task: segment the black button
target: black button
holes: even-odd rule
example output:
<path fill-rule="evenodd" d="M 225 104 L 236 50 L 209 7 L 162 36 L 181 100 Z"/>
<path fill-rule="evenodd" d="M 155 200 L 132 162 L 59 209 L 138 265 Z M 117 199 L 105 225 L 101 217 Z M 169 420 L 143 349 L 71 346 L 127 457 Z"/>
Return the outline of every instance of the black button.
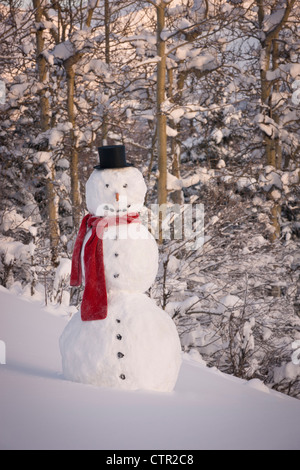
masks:
<path fill-rule="evenodd" d="M 120 255 L 117 253 L 115 253 L 115 257 L 118 257 Z"/>
<path fill-rule="evenodd" d="M 121 323 L 121 320 L 117 319 L 116 320 L 117 323 Z"/>
<path fill-rule="evenodd" d="M 119 340 L 122 340 L 122 336 L 119 334 L 115 337 Z"/>
<path fill-rule="evenodd" d="M 114 278 L 118 278 L 119 276 L 119 274 L 115 274 L 114 277 Z"/>
<path fill-rule="evenodd" d="M 119 359 L 120 358 L 123 358 L 124 356 L 124 354 L 120 352 L 119 351 L 117 355 Z"/>
<path fill-rule="evenodd" d="M 124 374 L 121 374 L 120 377 L 120 379 L 125 380 L 126 378 Z"/>

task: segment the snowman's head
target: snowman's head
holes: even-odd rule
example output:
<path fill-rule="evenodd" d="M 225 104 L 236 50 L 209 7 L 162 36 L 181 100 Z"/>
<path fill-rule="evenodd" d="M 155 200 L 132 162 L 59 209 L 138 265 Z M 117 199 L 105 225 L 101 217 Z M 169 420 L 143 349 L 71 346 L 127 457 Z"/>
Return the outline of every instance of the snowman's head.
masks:
<path fill-rule="evenodd" d="M 114 169 L 95 170 L 91 175 L 86 184 L 86 201 L 87 207 L 90 213 L 97 216 L 114 215 L 124 215 L 128 213 L 138 212 L 142 209 L 147 189 L 143 176 L 140 171 L 133 167 L 125 167 L 127 168 Z"/>

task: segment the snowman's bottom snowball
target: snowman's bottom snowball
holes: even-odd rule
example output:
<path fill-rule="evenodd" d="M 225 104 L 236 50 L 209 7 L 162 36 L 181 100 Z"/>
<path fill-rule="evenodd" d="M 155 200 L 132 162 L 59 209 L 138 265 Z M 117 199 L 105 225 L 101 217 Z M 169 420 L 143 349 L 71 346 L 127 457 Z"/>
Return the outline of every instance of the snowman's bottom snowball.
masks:
<path fill-rule="evenodd" d="M 106 319 L 92 322 L 81 322 L 80 312 L 74 315 L 66 327 L 60 339 L 60 346 L 64 376 L 68 380 L 105 387 L 133 390 L 139 389 L 166 392 L 172 391 L 176 383 L 181 363 L 181 347 L 176 327 L 169 315 L 156 306 L 155 302 L 143 294 L 134 294 L 119 293 L 108 295 L 108 315 Z"/>

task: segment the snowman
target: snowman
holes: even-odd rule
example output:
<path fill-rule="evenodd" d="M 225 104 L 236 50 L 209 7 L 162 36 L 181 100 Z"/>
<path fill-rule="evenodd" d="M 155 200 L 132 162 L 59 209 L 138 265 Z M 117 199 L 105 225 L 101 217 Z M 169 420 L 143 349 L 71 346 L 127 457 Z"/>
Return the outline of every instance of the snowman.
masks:
<path fill-rule="evenodd" d="M 142 209 L 147 188 L 142 175 L 138 169 L 126 163 L 125 146 L 106 146 L 99 148 L 100 164 L 96 166 L 86 184 L 86 201 L 89 214 L 84 217 L 75 243 L 72 262 L 71 285 L 84 284 L 84 293 L 80 311 L 71 318 L 60 338 L 63 372 L 67 380 L 104 387 L 132 390 L 150 390 L 164 392 L 172 391 L 176 383 L 181 364 L 181 347 L 176 327 L 169 315 L 158 307 L 145 293 L 150 288 L 156 277 L 158 268 L 158 248 L 155 240 L 138 218 Z"/>

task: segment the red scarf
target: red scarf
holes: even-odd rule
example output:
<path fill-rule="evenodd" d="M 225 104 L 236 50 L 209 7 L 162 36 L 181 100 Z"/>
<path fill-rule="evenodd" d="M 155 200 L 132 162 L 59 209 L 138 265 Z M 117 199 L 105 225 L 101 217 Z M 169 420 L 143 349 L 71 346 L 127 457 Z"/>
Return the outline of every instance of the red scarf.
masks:
<path fill-rule="evenodd" d="M 106 227 L 122 224 L 135 222 L 139 222 L 139 214 L 129 214 L 119 217 L 98 217 L 88 214 L 82 221 L 75 243 L 72 260 L 72 266 L 70 284 L 72 286 L 80 286 L 82 282 L 81 253 L 86 234 L 89 228 L 92 228 L 92 233 L 85 246 L 84 255 L 85 277 L 85 286 L 81 308 L 81 315 L 82 321 L 88 321 L 101 320 L 107 318 L 107 294 L 105 278 L 103 251 L 103 234 Z"/>

